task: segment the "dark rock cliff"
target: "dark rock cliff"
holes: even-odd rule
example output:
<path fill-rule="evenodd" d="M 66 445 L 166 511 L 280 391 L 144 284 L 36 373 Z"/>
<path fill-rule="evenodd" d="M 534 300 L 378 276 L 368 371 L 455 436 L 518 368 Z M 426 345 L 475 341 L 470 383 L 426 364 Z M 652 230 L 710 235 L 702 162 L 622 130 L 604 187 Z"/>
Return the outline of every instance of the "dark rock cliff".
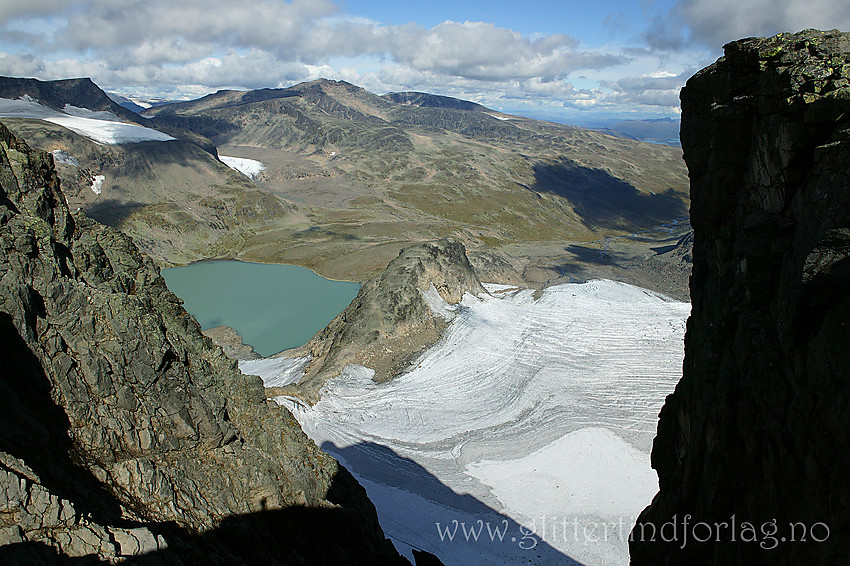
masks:
<path fill-rule="evenodd" d="M 694 230 L 694 261 L 691 291 L 693 309 L 686 336 L 683 378 L 661 411 L 651 462 L 659 474 L 660 492 L 639 519 L 631 545 L 632 565 L 841 564 L 850 561 L 850 449 L 850 293 L 850 33 L 810 31 L 734 42 L 725 47 L 725 56 L 690 79 L 682 92 L 682 144 L 691 179 L 691 220 Z"/>
<path fill-rule="evenodd" d="M 163 563 L 384 564 L 401 560 L 380 529 L 375 511 L 357 481 L 306 437 L 290 413 L 266 401 L 260 378 L 245 376 L 201 332 L 198 324 L 167 289 L 155 266 L 125 235 L 68 210 L 50 157 L 17 140 L 0 124 L 0 408 L 0 563 L 37 562 L 68 555 L 109 561 L 150 552 Z"/>

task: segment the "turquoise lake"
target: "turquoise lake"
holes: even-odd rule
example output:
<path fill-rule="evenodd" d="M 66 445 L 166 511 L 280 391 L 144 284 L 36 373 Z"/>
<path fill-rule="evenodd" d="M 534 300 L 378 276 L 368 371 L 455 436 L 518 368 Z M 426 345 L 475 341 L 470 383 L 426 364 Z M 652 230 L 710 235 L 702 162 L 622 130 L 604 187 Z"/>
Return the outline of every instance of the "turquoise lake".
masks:
<path fill-rule="evenodd" d="M 360 287 L 358 283 L 333 281 L 321 277 L 309 270 L 298 266 L 262 264 L 233 261 L 204 261 L 180 267 L 161 270 L 168 288 L 183 300 L 185 309 L 197 318 L 203 329 L 224 325 L 232 327 L 262 356 L 269 356 L 289 348 L 303 345 L 345 308 L 355 297 Z"/>

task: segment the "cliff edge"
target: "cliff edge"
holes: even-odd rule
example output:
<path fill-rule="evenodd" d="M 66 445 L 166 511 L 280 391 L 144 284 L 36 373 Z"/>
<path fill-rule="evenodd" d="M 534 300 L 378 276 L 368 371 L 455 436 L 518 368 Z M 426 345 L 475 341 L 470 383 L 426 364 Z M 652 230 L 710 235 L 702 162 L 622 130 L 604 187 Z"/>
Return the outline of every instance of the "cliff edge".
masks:
<path fill-rule="evenodd" d="M 167 288 L 151 260 L 140 253 L 128 237 L 68 209 L 50 155 L 32 150 L 0 124 L 0 471 L 0 563 L 41 563 L 76 557 L 113 562 L 146 554 L 158 563 L 369 564 L 405 563 L 382 534 L 374 508 L 363 490 L 346 471 L 308 439 L 289 412 L 266 401 L 260 378 L 245 376 L 201 332 L 199 326 Z"/>
<path fill-rule="evenodd" d="M 638 520 L 631 544 L 632 565 L 845 564 L 850 556 L 850 453 L 844 444 L 850 436 L 850 123 L 850 33 L 808 31 L 738 41 L 725 45 L 725 56 L 690 79 L 682 92 L 682 144 L 691 179 L 691 220 L 694 230 L 694 263 L 691 284 L 692 312 L 686 336 L 683 377 L 662 409 L 651 461 L 659 476 L 660 492 Z"/>

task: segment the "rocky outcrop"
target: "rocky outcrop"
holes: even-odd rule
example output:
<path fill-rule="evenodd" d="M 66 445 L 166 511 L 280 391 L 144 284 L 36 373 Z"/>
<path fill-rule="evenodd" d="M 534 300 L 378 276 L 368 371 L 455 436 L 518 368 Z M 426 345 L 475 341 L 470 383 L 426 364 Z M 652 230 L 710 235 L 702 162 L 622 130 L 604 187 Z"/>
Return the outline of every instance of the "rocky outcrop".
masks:
<path fill-rule="evenodd" d="M 244 344 L 243 339 L 234 329 L 228 326 L 217 326 L 203 331 L 203 334 L 211 339 L 217 346 L 221 347 L 226 356 L 235 360 L 254 360 L 262 358 L 250 345 Z"/>
<path fill-rule="evenodd" d="M 476 103 L 455 98 L 419 92 L 390 92 L 381 97 L 399 104 L 418 107 L 433 108 L 446 108 L 458 110 L 489 112 L 488 108 Z"/>
<path fill-rule="evenodd" d="M 473 251 L 467 251 L 468 258 L 478 277 L 482 282 L 512 285 L 523 287 L 528 286 L 521 274 L 522 268 L 517 260 L 500 251 L 491 249 L 481 249 Z"/>
<path fill-rule="evenodd" d="M 375 381 L 387 381 L 403 371 L 416 356 L 438 341 L 447 324 L 446 312 L 440 312 L 440 306 L 458 304 L 465 293 L 479 294 L 485 291 L 466 255 L 464 245 L 451 238 L 428 243 L 416 244 L 403 249 L 384 271 L 364 284 L 350 305 L 306 345 L 292 353 L 312 356 L 311 361 L 299 385 L 277 393 L 293 393 L 310 402 L 315 402 L 324 379 L 338 374 L 348 364 L 362 365 L 375 370 Z"/>
<path fill-rule="evenodd" d="M 725 46 L 725 56 L 690 79 L 682 92 L 682 144 L 691 179 L 691 220 L 694 230 L 694 261 L 691 291 L 693 309 L 686 336 L 683 378 L 662 408 L 651 461 L 659 476 L 660 492 L 639 519 L 631 546 L 632 565 L 841 564 L 850 558 L 850 454 L 844 444 L 850 436 L 850 169 L 850 33 L 809 31 L 738 41 Z"/>
<path fill-rule="evenodd" d="M 351 476 L 307 438 L 289 412 L 266 401 L 260 378 L 245 376 L 201 332 L 198 324 L 167 289 L 152 261 L 138 252 L 129 237 L 68 210 L 50 157 L 18 141 L 0 124 L 0 454 L 0 560 L 37 562 L 66 555 L 111 561 L 152 551 L 165 563 L 392 563 L 400 559 L 380 530 L 374 508 Z"/>

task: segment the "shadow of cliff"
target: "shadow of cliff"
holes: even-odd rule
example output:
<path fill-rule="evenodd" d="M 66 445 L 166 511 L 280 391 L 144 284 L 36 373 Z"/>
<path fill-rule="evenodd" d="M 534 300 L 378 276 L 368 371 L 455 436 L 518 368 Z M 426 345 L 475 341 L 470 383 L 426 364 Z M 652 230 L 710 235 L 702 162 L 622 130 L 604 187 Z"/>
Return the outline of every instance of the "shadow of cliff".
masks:
<path fill-rule="evenodd" d="M 505 557 L 504 564 L 514 563 L 511 558 L 521 557 L 522 563 L 533 564 L 556 564 L 568 566 L 583 566 L 557 550 L 539 536 L 471 495 L 457 493 L 415 461 L 400 455 L 390 448 L 373 442 L 360 442 L 352 446 L 341 448 L 330 442 L 324 442 L 321 447 L 355 473 L 361 481 L 367 483 L 367 489 L 380 514 L 384 505 L 384 511 L 396 512 L 401 499 L 405 503 L 406 527 L 416 523 L 416 529 L 396 530 L 385 519 L 383 527 L 388 535 L 416 549 L 432 553 L 449 565 L 464 564 L 463 558 L 478 548 L 482 551 Z M 480 520 L 485 525 L 478 540 L 466 540 L 462 528 L 457 530 L 453 540 L 441 535 L 439 529 L 454 526 L 454 521 L 465 522 L 467 527 L 478 528 Z M 486 525 L 504 530 L 504 536 L 491 539 Z M 381 488 L 389 488 L 393 494 L 392 501 L 383 501 L 379 492 Z M 419 542 L 410 539 L 415 536 Z"/>
<path fill-rule="evenodd" d="M 553 164 L 538 164 L 534 165 L 535 183 L 533 189 L 538 192 L 558 195 L 569 201 L 586 226 L 591 229 L 632 230 L 653 226 L 688 215 L 688 207 L 682 200 L 682 195 L 671 188 L 661 193 L 648 194 L 600 169 L 587 168 L 568 161 L 563 161 Z"/>
<path fill-rule="evenodd" d="M 97 524 L 125 528 L 147 527 L 155 535 L 163 535 L 169 547 L 145 555 L 129 558 L 125 563 L 145 566 L 164 565 L 220 564 L 224 566 L 253 565 L 404 565 L 409 563 L 396 553 L 391 543 L 381 537 L 376 515 L 367 502 L 365 491 L 344 468 L 333 479 L 327 499 L 338 506 L 323 508 L 292 507 L 226 517 L 216 529 L 200 534 L 190 532 L 174 523 L 156 523 L 132 521 L 122 517 L 120 501 L 78 461 L 70 433 L 70 422 L 65 412 L 52 398 L 52 385 L 38 358 L 23 339 L 9 313 L 0 312 L 0 357 L 3 361 L 3 370 L 0 374 L 0 450 L 23 461 L 39 477 L 41 485 L 54 494 L 72 502 L 78 514 Z M 30 565 L 55 564 L 85 565 L 101 563 L 96 555 L 69 558 L 43 542 L 31 541 L 0 546 L 0 564 Z M 33 328 L 43 307 L 37 294 L 30 289 L 30 297 L 22 302 L 22 316 L 28 320 L 26 327 Z"/>
<path fill-rule="evenodd" d="M 70 423 L 64 410 L 55 403 L 51 395 L 51 383 L 45 374 L 40 361 L 19 334 L 9 314 L 0 311 L 0 357 L 3 367 L 0 377 L 0 450 L 25 462 L 39 477 L 42 485 L 53 493 L 71 501 L 79 513 L 88 515 L 100 523 L 133 526 L 132 522 L 122 520 L 119 502 L 79 461 L 70 437 Z M 40 310 L 40 297 L 31 290 L 31 302 Z M 33 319 L 30 327 L 34 328 L 38 313 L 24 313 Z"/>
<path fill-rule="evenodd" d="M 123 222 L 135 212 L 140 210 L 146 206 L 144 203 L 134 201 L 130 202 L 125 202 L 115 199 L 103 199 L 85 208 L 86 215 L 102 224 L 118 229 L 120 229 Z"/>
<path fill-rule="evenodd" d="M 601 245 L 594 247 L 577 244 L 572 244 L 565 247 L 564 251 L 571 253 L 573 258 L 551 264 L 547 266 L 553 273 L 557 272 L 561 279 L 568 278 L 570 282 L 581 282 L 600 277 L 611 277 L 612 270 L 626 269 L 630 256 L 624 253 L 608 249 Z"/>
<path fill-rule="evenodd" d="M 375 535 L 378 527 L 377 522 L 372 522 L 353 497 L 365 497 L 363 490 L 346 470 L 341 469 L 333 480 L 327 497 L 336 507 L 312 507 L 296 506 L 280 509 L 264 509 L 250 514 L 234 515 L 223 519 L 218 527 L 202 534 L 192 534 L 175 530 L 166 534 L 169 546 L 165 549 L 129 559 L 126 564 L 145 566 L 165 564 L 220 564 L 228 566 L 255 565 L 328 565 L 353 566 L 368 565 L 409 566 L 409 562 L 397 553 L 389 540 L 378 541 Z"/>
<path fill-rule="evenodd" d="M 182 566 L 193 565 L 250 566 L 411 566 L 409 561 L 395 553 L 389 540 L 383 551 L 367 544 L 364 531 L 358 527 L 362 518 L 344 510 L 331 508 L 292 507 L 229 517 L 223 520 L 218 528 L 202 534 L 192 534 L 181 531 L 164 531 L 169 547 L 138 556 L 128 557 L 121 563 L 136 566 Z M 110 563 L 94 555 L 71 557 L 58 553 L 56 549 L 38 541 L 0 546 L 0 563 L 19 566 L 52 564 L 77 566 Z"/>
<path fill-rule="evenodd" d="M 41 542 L 26 542 L 0 546 L 0 564 L 19 566 L 39 566 L 52 565 L 75 566 L 86 566 L 100 564 L 106 564 L 94 556 L 70 557 L 57 553 L 56 549 Z"/>
<path fill-rule="evenodd" d="M 609 249 L 604 248 L 603 246 L 595 247 L 586 246 L 578 244 L 572 244 L 565 247 L 565 250 L 574 255 L 577 261 L 593 265 L 618 265 L 629 258 L 626 254 Z"/>
<path fill-rule="evenodd" d="M 280 509 L 266 509 L 252 513 L 225 517 L 217 528 L 204 533 L 192 533 L 172 523 L 144 524 L 153 531 L 165 537 L 168 547 L 142 555 L 127 557 L 122 563 L 135 566 L 208 565 L 235 566 L 365 566 L 410 566 L 409 562 L 398 554 L 389 540 L 376 537 L 377 521 L 371 521 L 369 513 L 362 513 L 363 490 L 346 470 L 341 469 L 333 481 L 327 497 L 336 507 L 307 507 L 297 506 Z M 57 564 L 79 566 L 93 564 L 107 564 L 95 555 L 71 557 L 58 553 L 56 549 L 40 542 L 27 542 L 0 546 L 0 564 L 31 565 Z"/>

